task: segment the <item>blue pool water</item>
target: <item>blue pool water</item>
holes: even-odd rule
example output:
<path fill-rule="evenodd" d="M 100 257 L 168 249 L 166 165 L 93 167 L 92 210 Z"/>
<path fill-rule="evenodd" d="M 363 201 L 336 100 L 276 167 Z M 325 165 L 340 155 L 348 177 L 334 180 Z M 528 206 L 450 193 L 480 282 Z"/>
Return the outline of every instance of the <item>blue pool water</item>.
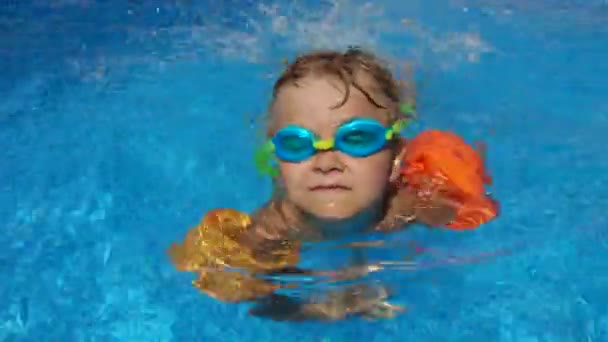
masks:
<path fill-rule="evenodd" d="M 0 341 L 540 341 L 608 341 L 608 102 L 605 97 L 608 92 L 608 4 L 604 1 L 502 1 L 486 0 L 386 1 L 369 4 L 358 1 L 289 1 L 284 2 L 222 1 L 118 1 L 64 0 L 60 1 L 4 1 L 0 7 L 0 197 Z M 455 130 L 469 141 L 486 141 L 489 149 L 488 164 L 494 178 L 493 193 L 503 206 L 500 218 L 478 230 L 464 234 L 416 229 L 410 233 L 428 246 L 464 255 L 514 247 L 510 254 L 481 264 L 437 268 L 417 273 L 392 271 L 387 277 L 400 285 L 397 298 L 410 311 L 394 320 L 370 322 L 357 319 L 333 324 L 270 322 L 247 316 L 247 306 L 222 304 L 196 292 L 190 285 L 191 275 L 175 272 L 164 251 L 213 207 L 230 207 L 250 211 L 265 202 L 270 193 L 269 181 L 257 175 L 250 158 L 271 86 L 282 66 L 282 59 L 314 47 L 340 48 L 362 44 L 398 65 L 413 60 L 418 78 L 421 126 Z"/>

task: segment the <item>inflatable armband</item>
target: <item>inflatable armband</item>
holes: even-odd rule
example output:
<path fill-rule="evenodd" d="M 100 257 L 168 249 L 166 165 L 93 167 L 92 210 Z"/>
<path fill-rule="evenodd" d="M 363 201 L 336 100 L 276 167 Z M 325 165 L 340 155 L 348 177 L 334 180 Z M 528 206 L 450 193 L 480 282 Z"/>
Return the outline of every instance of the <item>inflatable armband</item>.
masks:
<path fill-rule="evenodd" d="M 251 219 L 247 214 L 231 209 L 218 209 L 208 212 L 199 225 L 189 230 L 183 243 L 176 243 L 169 248 L 168 253 L 173 263 L 179 271 L 198 272 L 199 278 L 192 284 L 214 298 L 226 301 L 235 301 L 248 300 L 271 293 L 279 287 L 258 278 L 233 270 L 226 270 L 230 267 L 252 272 L 275 269 L 297 264 L 298 258 L 297 246 L 289 245 L 283 245 L 284 250 L 274 251 L 278 258 L 262 261 L 255 257 L 251 249 L 239 243 L 239 237 L 251 226 Z"/>
<path fill-rule="evenodd" d="M 432 194 L 440 194 L 447 201 L 456 207 L 456 218 L 445 227 L 458 230 L 463 229 L 472 229 L 495 218 L 498 214 L 498 203 L 486 195 L 484 185 L 491 185 L 491 179 L 486 173 L 483 160 L 480 153 L 467 144 L 463 139 L 453 133 L 434 130 L 429 130 L 421 133 L 406 144 L 405 150 L 401 157 L 401 165 L 400 170 L 402 182 L 413 188 L 423 197 Z"/>

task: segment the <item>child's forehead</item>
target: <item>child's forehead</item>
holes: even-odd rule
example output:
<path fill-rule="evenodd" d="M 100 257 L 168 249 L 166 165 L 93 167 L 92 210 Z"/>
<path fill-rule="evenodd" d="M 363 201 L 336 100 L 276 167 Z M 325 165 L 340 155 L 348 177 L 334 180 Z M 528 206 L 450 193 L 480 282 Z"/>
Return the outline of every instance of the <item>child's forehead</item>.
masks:
<path fill-rule="evenodd" d="M 388 119 L 387 109 L 380 108 L 370 101 L 365 94 L 354 87 L 349 87 L 349 95 L 344 102 L 346 96 L 344 86 L 340 80 L 324 79 L 308 79 L 296 84 L 285 85 L 277 95 L 272 107 L 272 126 L 278 129 L 287 125 L 297 125 L 317 130 L 329 127 L 336 127 L 347 121 L 357 117 L 367 117 L 376 119 L 385 124 Z"/>

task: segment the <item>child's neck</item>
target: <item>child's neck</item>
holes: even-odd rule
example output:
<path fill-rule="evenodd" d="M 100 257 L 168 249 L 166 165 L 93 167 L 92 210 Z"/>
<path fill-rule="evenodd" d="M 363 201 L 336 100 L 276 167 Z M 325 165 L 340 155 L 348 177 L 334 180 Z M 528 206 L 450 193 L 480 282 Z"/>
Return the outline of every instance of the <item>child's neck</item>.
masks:
<path fill-rule="evenodd" d="M 324 218 L 317 217 L 313 215 L 307 214 L 302 215 L 304 224 L 319 232 L 324 239 L 337 239 L 362 233 L 377 225 L 377 224 L 382 218 L 382 209 L 380 205 L 374 205 L 350 217 L 342 219 Z"/>

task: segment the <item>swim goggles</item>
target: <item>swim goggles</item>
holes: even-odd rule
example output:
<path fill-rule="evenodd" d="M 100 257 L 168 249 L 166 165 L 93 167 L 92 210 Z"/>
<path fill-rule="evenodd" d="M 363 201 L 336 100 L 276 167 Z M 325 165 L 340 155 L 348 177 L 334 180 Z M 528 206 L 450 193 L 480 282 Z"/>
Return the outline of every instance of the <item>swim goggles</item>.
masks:
<path fill-rule="evenodd" d="M 337 150 L 353 157 L 366 157 L 376 153 L 386 146 L 387 142 L 399 136 L 401 131 L 407 124 L 408 120 L 398 120 L 391 127 L 386 127 L 376 120 L 367 118 L 356 118 L 342 125 L 338 128 L 333 138 L 324 140 L 319 139 L 314 133 L 305 128 L 293 125 L 282 128 L 256 152 L 256 163 L 260 171 L 274 176 L 278 175 L 278 169 L 271 165 L 273 156 L 283 161 L 292 162 L 301 162 L 311 157 L 319 151 Z"/>
<path fill-rule="evenodd" d="M 371 155 L 381 150 L 387 142 L 400 135 L 402 130 L 416 117 L 416 106 L 406 103 L 401 103 L 398 110 L 406 115 L 406 119 L 397 120 L 391 127 L 386 127 L 376 120 L 359 118 L 348 122 L 339 127 L 333 139 L 321 140 L 312 132 L 305 128 L 294 126 L 289 126 L 280 130 L 260 148 L 256 152 L 254 157 L 256 166 L 260 173 L 275 177 L 279 177 L 279 170 L 276 163 L 276 158 L 292 162 L 298 162 L 306 160 L 319 151 L 325 151 L 335 149 L 355 157 L 363 157 Z"/>

